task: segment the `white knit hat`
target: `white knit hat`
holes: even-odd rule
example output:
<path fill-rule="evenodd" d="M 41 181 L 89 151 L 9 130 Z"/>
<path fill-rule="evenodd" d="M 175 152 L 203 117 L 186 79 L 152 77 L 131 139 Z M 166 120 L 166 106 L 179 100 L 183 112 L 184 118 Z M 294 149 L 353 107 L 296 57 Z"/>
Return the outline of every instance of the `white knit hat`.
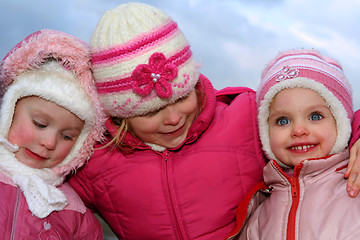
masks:
<path fill-rule="evenodd" d="M 91 37 L 90 43 L 94 75 L 100 97 L 108 114 L 114 116 L 125 118 L 143 115 L 161 108 L 189 94 L 197 82 L 200 75 L 192 55 L 189 44 L 175 22 L 163 12 L 151 6 L 140 3 L 127 3 L 104 13 Z"/>

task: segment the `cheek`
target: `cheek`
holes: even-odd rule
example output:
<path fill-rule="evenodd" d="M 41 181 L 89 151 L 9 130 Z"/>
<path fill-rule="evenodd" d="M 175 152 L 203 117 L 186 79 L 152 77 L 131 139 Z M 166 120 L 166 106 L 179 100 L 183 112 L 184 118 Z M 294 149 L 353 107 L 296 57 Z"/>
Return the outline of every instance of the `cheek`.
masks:
<path fill-rule="evenodd" d="M 129 120 L 130 127 L 137 135 L 141 135 L 154 133 L 157 132 L 158 129 L 160 125 L 160 121 L 159 120 L 158 121 L 156 116 L 154 116 L 154 117 L 142 119 L 137 119 Z"/>
<path fill-rule="evenodd" d="M 70 152 L 74 144 L 62 144 L 62 145 L 57 147 L 56 152 L 57 150 L 56 158 L 56 162 L 57 164 L 63 161 Z"/>
<path fill-rule="evenodd" d="M 12 144 L 16 144 L 20 146 L 28 143 L 34 141 L 36 134 L 35 132 L 31 130 L 31 128 L 24 125 L 20 125 L 16 124 L 16 125 L 11 126 L 10 131 L 9 129 L 8 139 Z"/>
<path fill-rule="evenodd" d="M 286 133 L 283 132 L 278 130 L 276 131 L 272 131 L 270 130 L 269 138 L 270 146 L 272 150 L 274 153 L 278 151 L 282 147 L 284 147 L 284 143 L 286 140 Z"/>
<path fill-rule="evenodd" d="M 198 105 L 198 101 L 196 95 L 194 98 L 193 96 L 193 100 L 192 98 L 185 107 L 185 110 L 184 111 L 188 113 L 190 115 L 196 115 L 197 112 L 199 107 Z"/>

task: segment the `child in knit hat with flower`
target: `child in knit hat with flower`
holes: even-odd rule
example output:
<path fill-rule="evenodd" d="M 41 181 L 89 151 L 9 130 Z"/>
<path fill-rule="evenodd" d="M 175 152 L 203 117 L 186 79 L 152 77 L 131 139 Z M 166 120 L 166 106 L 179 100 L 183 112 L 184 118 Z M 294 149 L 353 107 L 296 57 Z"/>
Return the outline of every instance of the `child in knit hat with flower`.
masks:
<path fill-rule="evenodd" d="M 0 78 L 4 93 L 1 100 L 0 113 L 0 189 L 1 193 L 0 202 L 0 227 L 3 239 L 85 239 L 103 239 L 103 235 L 101 225 L 92 213 L 85 206 L 74 190 L 64 180 L 66 175 L 84 164 L 92 154 L 95 141 L 101 140 L 104 118 L 92 75 L 88 45 L 73 36 L 60 32 L 46 29 L 31 34 L 12 49 L 0 64 Z"/>
<path fill-rule="evenodd" d="M 228 239 L 348 239 L 357 239 L 360 233 L 360 225 L 357 220 L 360 213 L 360 198 L 350 198 L 346 192 L 346 179 L 344 179 L 344 172 L 349 159 L 348 143 L 351 133 L 351 124 L 353 117 L 353 108 L 351 87 L 339 63 L 333 59 L 325 56 L 315 50 L 291 50 L 280 53 L 264 70 L 261 83 L 257 93 L 259 131 L 264 151 L 271 160 L 264 168 L 264 180 L 251 190 L 238 207 L 237 224 Z"/>
<path fill-rule="evenodd" d="M 93 70 L 98 92 L 106 112 L 110 117 L 106 123 L 107 133 L 107 142 L 96 146 L 96 150 L 90 161 L 71 178 L 69 182 L 87 205 L 105 219 L 119 239 L 184 239 L 223 239 L 231 230 L 235 223 L 235 213 L 238 203 L 253 186 L 262 179 L 262 172 L 265 162 L 258 135 L 256 121 L 256 94 L 251 89 L 240 87 L 227 88 L 219 91 L 215 90 L 210 81 L 201 74 L 192 54 L 189 44 L 176 22 L 159 9 L 142 3 L 127 3 L 105 12 L 99 21 L 90 39 Z"/>

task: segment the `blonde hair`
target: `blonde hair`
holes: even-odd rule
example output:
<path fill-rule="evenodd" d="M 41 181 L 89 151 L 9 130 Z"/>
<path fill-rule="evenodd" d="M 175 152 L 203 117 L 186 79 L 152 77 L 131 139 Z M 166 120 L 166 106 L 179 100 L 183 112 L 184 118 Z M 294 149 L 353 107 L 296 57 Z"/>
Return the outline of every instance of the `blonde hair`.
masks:
<path fill-rule="evenodd" d="M 112 123 L 117 126 L 118 126 L 118 129 L 115 135 L 106 145 L 100 148 L 100 149 L 105 148 L 113 144 L 113 148 L 119 148 L 117 149 L 128 151 L 133 149 L 137 146 L 134 146 L 124 141 L 124 139 L 128 132 L 130 132 L 134 138 L 135 136 L 133 132 L 132 134 L 131 127 L 130 129 L 128 118 L 111 117 Z M 200 113 L 203 109 L 205 105 L 206 99 L 206 95 L 201 81 L 198 81 L 198 82 L 195 87 L 195 91 L 198 99 L 198 112 Z"/>

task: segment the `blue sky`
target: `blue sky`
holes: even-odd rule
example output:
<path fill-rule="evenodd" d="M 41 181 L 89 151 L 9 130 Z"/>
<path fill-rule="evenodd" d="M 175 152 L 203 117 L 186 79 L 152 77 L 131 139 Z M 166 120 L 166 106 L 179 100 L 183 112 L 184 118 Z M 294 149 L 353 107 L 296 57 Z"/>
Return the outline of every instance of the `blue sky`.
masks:
<path fill-rule="evenodd" d="M 227 86 L 247 86 L 256 90 L 260 80 L 261 72 L 265 66 L 279 51 L 294 48 L 314 48 L 336 59 L 341 63 L 348 78 L 353 86 L 354 106 L 355 110 L 360 109 L 360 51 L 360 0 L 226 0 L 148 0 L 143 2 L 153 5 L 163 10 L 175 20 L 183 31 L 191 44 L 195 57 L 202 67 L 202 73 L 209 77 L 215 87 L 219 89 Z M 63 0 L 59 1 L 37 0 L 1 0 L 0 5 L 0 28 L 2 32 L 0 39 L 0 58 L 2 59 L 12 47 L 30 33 L 45 28 L 55 29 L 69 33 L 87 41 L 101 16 L 105 11 L 128 1 L 114 0 Z"/>

